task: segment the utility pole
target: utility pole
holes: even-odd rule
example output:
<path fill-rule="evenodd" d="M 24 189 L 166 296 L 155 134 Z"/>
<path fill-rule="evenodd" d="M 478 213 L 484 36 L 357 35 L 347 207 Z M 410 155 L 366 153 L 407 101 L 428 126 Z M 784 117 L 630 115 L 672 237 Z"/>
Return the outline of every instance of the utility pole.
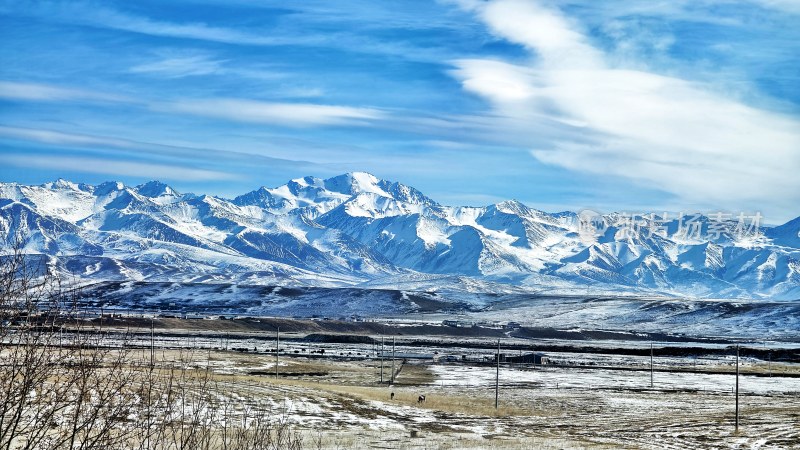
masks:
<path fill-rule="evenodd" d="M 151 349 L 150 356 L 150 364 L 151 368 L 154 367 L 154 322 L 152 317 L 151 319 L 151 342 L 150 351 Z"/>
<path fill-rule="evenodd" d="M 737 343 L 736 350 L 736 372 L 735 395 L 735 432 L 738 433 L 739 429 L 739 369 L 739 346 Z"/>
<path fill-rule="evenodd" d="M 392 356 L 391 375 L 391 384 L 394 384 L 395 372 L 395 338 L 393 335 L 393 341 L 392 345 L 393 345 L 392 352 Z"/>
<path fill-rule="evenodd" d="M 653 380 L 654 374 L 653 361 L 654 357 L 653 344 L 651 340 L 651 344 L 650 367 L 650 385 L 651 389 L 652 389 L 654 385 Z"/>
<path fill-rule="evenodd" d="M 380 383 L 383 384 L 384 380 L 384 337 L 382 334 L 381 338 L 380 363 Z"/>
<path fill-rule="evenodd" d="M 276 361 L 275 366 L 275 372 L 276 380 L 279 376 L 279 327 L 277 327 L 276 330 L 276 350 L 275 357 Z"/>
<path fill-rule="evenodd" d="M 495 398 L 495 408 L 498 409 L 499 403 L 499 381 L 500 359 L 500 339 L 497 343 L 496 365 L 496 369 Z"/>

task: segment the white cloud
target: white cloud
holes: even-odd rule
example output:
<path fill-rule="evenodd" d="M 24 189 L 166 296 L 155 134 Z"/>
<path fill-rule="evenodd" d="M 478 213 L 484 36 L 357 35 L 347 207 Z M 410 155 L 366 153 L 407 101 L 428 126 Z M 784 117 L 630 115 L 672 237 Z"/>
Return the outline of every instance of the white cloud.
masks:
<path fill-rule="evenodd" d="M 15 100 L 32 101 L 57 101 L 80 100 L 115 102 L 126 102 L 131 100 L 123 96 L 80 89 L 65 88 L 48 85 L 7 81 L 0 81 L 0 98 Z"/>
<path fill-rule="evenodd" d="M 169 57 L 153 62 L 138 65 L 131 68 L 131 72 L 136 73 L 149 73 L 163 75 L 170 78 L 180 78 L 190 76 L 206 75 L 219 73 L 224 71 L 222 65 L 223 61 L 213 59 L 205 55 L 192 55 L 188 56 L 181 56 Z"/>
<path fill-rule="evenodd" d="M 520 44 L 535 52 L 551 64 L 574 67 L 591 67 L 602 63 L 602 54 L 587 44 L 585 36 L 573 29 L 567 18 L 542 7 L 535 3 L 518 0 L 507 0 L 487 4 L 482 10 L 481 14 L 484 21 L 488 23 L 494 33 L 513 42 Z"/>
<path fill-rule="evenodd" d="M 478 14 L 495 34 L 529 49 L 534 57 L 530 64 L 517 65 L 491 60 L 455 60 L 456 74 L 465 89 L 489 100 L 502 127 L 515 122 L 514 130 L 519 131 L 519 121 L 541 121 L 544 116 L 561 125 L 548 140 L 533 132 L 527 135 L 527 144 L 536 147 L 531 153 L 543 162 L 589 173 L 619 175 L 671 193 L 692 204 L 724 208 L 770 208 L 783 214 L 795 209 L 800 196 L 800 121 L 793 117 L 751 107 L 720 95 L 707 85 L 645 71 L 614 67 L 605 54 L 591 45 L 578 26 L 557 10 L 518 0 L 502 0 L 475 7 Z"/>
<path fill-rule="evenodd" d="M 179 166 L 144 163 L 98 158 L 62 156 L 40 156 L 17 154 L 0 154 L 0 162 L 8 166 L 23 168 L 30 168 L 103 174 L 113 175 L 147 177 L 155 179 L 193 181 L 232 180 L 236 179 L 237 175 L 224 172 L 190 168 Z"/>
<path fill-rule="evenodd" d="M 139 106 L 146 106 L 155 111 L 195 115 L 234 121 L 292 126 L 337 125 L 368 125 L 371 121 L 386 118 L 387 112 L 375 108 L 317 104 L 309 103 L 267 102 L 244 99 L 222 98 L 198 99 L 179 99 L 161 102 L 142 100 L 135 101 L 119 95 L 40 84 L 10 82 L 0 81 L 0 98 L 35 102 L 39 101 L 54 102 L 87 101 L 127 102 Z M 283 95 L 295 97 L 314 97 L 322 94 L 321 90 L 296 86 L 287 86 Z M 56 138 L 56 134 L 51 134 L 51 138 Z"/>
<path fill-rule="evenodd" d="M 535 79 L 535 72 L 529 68 L 517 66 L 500 61 L 484 60 L 472 60 L 466 59 L 455 61 L 458 70 L 453 71 L 456 76 L 461 79 L 464 88 L 489 99 L 493 102 L 505 104 L 533 100 L 536 90 L 532 83 Z"/>
<path fill-rule="evenodd" d="M 198 161 L 208 161 L 216 163 L 222 159 L 231 166 L 242 165 L 250 167 L 255 164 L 266 165 L 277 169 L 294 170 L 301 167 L 313 170 L 317 167 L 309 161 L 293 159 L 298 154 L 289 152 L 286 159 L 265 156 L 263 142 L 251 149 L 240 148 L 236 151 L 223 149 L 232 146 L 226 141 L 224 146 L 214 148 L 209 141 L 202 146 L 195 146 L 190 143 L 182 145 L 140 141 L 117 137 L 80 134 L 44 129 L 4 126 L 0 125 L 0 138 L 48 144 L 60 150 L 71 148 L 83 150 L 90 149 L 95 152 L 106 155 L 110 158 L 131 157 L 144 157 L 175 158 L 179 160 L 186 158 Z M 326 148 L 330 149 L 330 145 L 326 144 Z"/>
<path fill-rule="evenodd" d="M 325 44 L 328 38 L 323 35 L 302 31 L 289 35 L 274 32 L 274 28 L 267 28 L 256 21 L 251 28 L 237 28 L 211 25 L 205 22 L 172 22 L 129 13 L 109 7 L 103 2 L 74 0 L 67 2 L 32 2 L 11 0 L 8 6 L 2 5 L 6 11 L 22 14 L 43 17 L 49 20 L 113 29 L 154 36 L 242 45 L 268 46 L 294 44 L 305 45 Z"/>
<path fill-rule="evenodd" d="M 85 14 L 73 20 L 111 28 L 151 35 L 202 40 L 234 44 L 257 45 L 278 45 L 284 43 L 283 39 L 264 33 L 253 33 L 227 28 L 210 26 L 204 23 L 185 23 L 181 24 L 155 20 L 143 17 L 127 14 L 104 8 L 96 8 L 89 10 L 82 5 L 74 9 L 67 7 L 68 12 L 81 11 Z"/>
<path fill-rule="evenodd" d="M 796 0 L 750 0 L 766 8 L 771 8 L 776 9 L 795 14 L 800 14 L 800 1 Z"/>
<path fill-rule="evenodd" d="M 234 121 L 295 126 L 358 124 L 365 124 L 372 120 L 379 119 L 385 116 L 384 112 L 371 108 L 363 108 L 344 106 L 312 104 L 304 103 L 279 103 L 255 101 L 251 100 L 218 98 L 219 99 L 183 100 L 153 106 L 157 109 Z"/>
<path fill-rule="evenodd" d="M 0 125 L 0 137 L 67 146 L 99 146 L 117 148 L 133 148 L 137 146 L 136 142 L 121 139 L 60 132 L 51 130 L 27 128 L 4 126 Z"/>
<path fill-rule="evenodd" d="M 142 74 L 166 78 L 181 78 L 195 76 L 215 75 L 227 77 L 232 76 L 256 80 L 269 81 L 284 80 L 292 77 L 291 73 L 276 70 L 268 65 L 258 63 L 242 67 L 237 67 L 234 61 L 219 58 L 212 54 L 201 51 L 169 48 L 155 51 L 155 57 L 147 62 L 143 62 L 134 66 L 129 69 L 131 73 Z M 309 88 L 304 88 L 304 92 L 298 91 L 299 96 L 316 96 L 319 92 L 312 92 L 313 95 L 308 95 Z M 293 96 L 291 92 L 284 96 Z"/>

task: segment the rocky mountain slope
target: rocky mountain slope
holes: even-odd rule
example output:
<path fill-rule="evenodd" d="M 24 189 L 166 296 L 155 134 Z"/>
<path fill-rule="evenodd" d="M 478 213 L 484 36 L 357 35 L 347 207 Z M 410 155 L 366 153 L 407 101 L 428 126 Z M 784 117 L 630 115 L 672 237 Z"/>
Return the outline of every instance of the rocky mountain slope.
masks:
<path fill-rule="evenodd" d="M 414 290 L 449 290 L 510 293 L 532 291 L 540 292 L 643 293 L 698 297 L 800 299 L 800 217 L 778 227 L 758 227 L 742 218 L 694 215 L 681 217 L 544 213 L 512 200 L 483 207 L 457 207 L 441 205 L 410 186 L 379 179 L 367 173 L 351 173 L 327 179 L 304 177 L 275 188 L 263 187 L 232 199 L 180 193 L 157 180 L 133 187 L 113 181 L 94 186 L 60 180 L 37 186 L 0 183 L 0 240 L 7 248 L 17 236 L 24 236 L 26 251 L 43 258 L 51 268 L 88 280 L 239 283 L 261 285 L 353 286 Z"/>

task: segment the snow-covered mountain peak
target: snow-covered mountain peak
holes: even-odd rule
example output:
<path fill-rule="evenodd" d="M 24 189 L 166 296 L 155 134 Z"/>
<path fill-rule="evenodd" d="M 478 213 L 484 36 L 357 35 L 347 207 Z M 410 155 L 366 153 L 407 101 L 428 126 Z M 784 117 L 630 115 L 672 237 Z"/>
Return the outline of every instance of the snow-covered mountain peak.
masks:
<path fill-rule="evenodd" d="M 150 181 L 133 188 L 140 195 L 151 198 L 168 197 L 178 197 L 181 195 L 172 188 L 164 183 L 157 181 Z"/>
<path fill-rule="evenodd" d="M 323 180 L 312 177 L 306 177 L 292 180 L 285 184 L 274 188 L 262 187 L 256 190 L 237 197 L 233 200 L 234 204 L 242 206 L 257 206 L 278 213 L 285 213 L 302 209 L 315 212 L 311 215 L 317 215 L 331 210 L 352 196 L 330 191 L 325 188 Z"/>
<path fill-rule="evenodd" d="M 438 203 L 429 198 L 413 187 L 396 182 L 380 179 L 371 174 L 364 172 L 353 172 L 324 180 L 324 185 L 327 190 L 338 193 L 351 196 L 357 196 L 360 194 L 371 194 L 379 197 L 383 197 L 410 204 L 422 205 L 434 208 L 439 207 Z M 412 208 L 415 212 L 418 209 Z"/>
<path fill-rule="evenodd" d="M 419 212 L 421 206 L 437 208 L 438 204 L 413 188 L 399 183 L 379 179 L 373 175 L 365 172 L 353 172 L 326 179 L 307 177 L 293 179 L 283 185 L 272 188 L 263 187 L 234 199 L 233 203 L 242 206 L 259 206 L 278 213 L 294 212 L 312 219 L 333 210 L 343 204 L 348 203 L 345 208 L 351 216 L 375 217 Z"/>
<path fill-rule="evenodd" d="M 506 200 L 495 204 L 495 207 L 499 210 L 506 212 L 512 213 L 521 212 L 527 212 L 529 208 L 525 205 L 517 200 L 514 199 L 510 200 Z"/>
<path fill-rule="evenodd" d="M 387 197 L 391 196 L 379 186 L 381 180 L 371 174 L 364 172 L 351 172 L 324 180 L 324 185 L 327 190 L 343 194 L 354 195 L 361 193 L 372 193 Z"/>
<path fill-rule="evenodd" d="M 312 186 L 320 188 L 324 188 L 324 180 L 316 177 L 310 176 L 305 177 L 292 179 L 286 184 L 295 189 L 299 189 Z"/>
<path fill-rule="evenodd" d="M 41 187 L 48 189 L 55 190 L 65 190 L 82 191 L 86 191 L 90 188 L 88 185 L 75 183 L 64 179 L 60 178 L 55 181 L 42 184 Z"/>
<path fill-rule="evenodd" d="M 532 220 L 550 223 L 556 223 L 553 216 L 547 214 L 537 210 L 529 208 L 528 206 L 516 200 L 507 200 L 488 206 L 487 210 L 495 209 L 495 210 L 505 214 L 513 215 Z"/>
<path fill-rule="evenodd" d="M 125 189 L 125 185 L 121 182 L 115 181 L 108 181 L 98 185 L 94 187 L 93 193 L 98 196 L 102 196 Z"/>
<path fill-rule="evenodd" d="M 367 217 L 376 218 L 423 213 L 424 206 L 420 204 L 404 202 L 396 199 L 390 196 L 386 196 L 370 192 L 364 192 L 356 195 L 344 203 L 344 208 L 348 215 L 355 217 Z"/>
<path fill-rule="evenodd" d="M 776 244 L 796 248 L 800 248 L 800 217 L 798 217 L 780 226 L 775 227 L 767 231 L 767 234 Z"/>

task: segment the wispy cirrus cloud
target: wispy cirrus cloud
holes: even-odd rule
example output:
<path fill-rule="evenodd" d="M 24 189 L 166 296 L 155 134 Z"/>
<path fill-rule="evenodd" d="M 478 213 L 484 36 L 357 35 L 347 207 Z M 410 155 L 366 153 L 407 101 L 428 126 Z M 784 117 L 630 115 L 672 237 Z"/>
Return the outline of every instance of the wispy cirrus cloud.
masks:
<path fill-rule="evenodd" d="M 800 14 L 800 2 L 793 0 L 750 0 L 754 3 L 766 8 L 770 8 L 775 9 L 794 14 Z"/>
<path fill-rule="evenodd" d="M 184 188 L 193 189 L 206 183 L 218 185 L 221 193 L 241 193 L 239 189 L 230 187 L 237 184 L 249 188 L 252 184 L 269 180 L 282 182 L 288 173 L 293 177 L 314 173 L 334 174 L 339 172 L 324 165 L 297 158 L 298 151 L 285 158 L 267 156 L 263 146 L 232 150 L 228 144 L 218 148 L 209 143 L 204 146 L 181 145 L 116 137 L 73 133 L 50 129 L 0 126 L 0 179 L 19 182 L 29 174 L 38 172 L 51 174 L 56 177 L 69 173 L 83 174 L 96 182 L 118 177 L 129 180 L 161 178 L 174 181 Z"/>
<path fill-rule="evenodd" d="M 133 73 L 155 74 L 164 76 L 168 78 L 180 78 L 190 76 L 197 76 L 224 73 L 225 69 L 223 65 L 224 61 L 212 58 L 208 55 L 185 55 L 179 56 L 167 57 L 151 62 L 135 65 L 129 70 Z"/>
<path fill-rule="evenodd" d="M 75 145 L 82 146 L 99 146 L 117 148 L 132 148 L 136 147 L 136 143 L 132 141 L 122 139 L 87 135 L 83 134 L 67 133 L 53 130 L 6 126 L 0 125 L 0 137 L 42 143 L 69 146 Z"/>
<path fill-rule="evenodd" d="M 124 12 L 107 7 L 81 2 L 69 3 L 56 6 L 51 5 L 33 8 L 32 14 L 51 14 L 55 12 L 59 19 L 72 21 L 78 23 L 156 36 L 179 38 L 242 45 L 270 46 L 297 43 L 304 43 L 308 44 L 316 42 L 317 38 L 313 36 L 294 36 L 289 38 L 256 31 L 226 27 L 214 26 L 201 22 L 187 22 L 179 23 L 161 20 Z"/>
<path fill-rule="evenodd" d="M 110 136 L 74 133 L 51 129 L 23 127 L 0 125 L 0 139 L 7 143 L 20 144 L 39 144 L 60 149 L 65 152 L 69 152 L 69 149 L 95 149 L 100 153 L 108 155 L 122 154 L 133 155 L 157 155 L 162 158 L 186 156 L 190 155 L 199 156 L 223 155 L 228 159 L 244 156 L 238 153 L 218 149 L 195 147 L 183 147 Z"/>
<path fill-rule="evenodd" d="M 185 98 L 164 101 L 132 100 L 126 97 L 107 93 L 76 89 L 72 89 L 43 84 L 8 82 L 0 81 L 0 98 L 22 101 L 41 102 L 75 102 L 98 101 L 135 103 L 139 106 L 145 106 L 152 110 L 167 113 L 200 116 L 239 122 L 305 127 L 321 125 L 365 125 L 388 116 L 387 112 L 378 108 L 308 103 L 269 102 L 246 99 L 224 98 L 195 99 Z M 320 90 L 296 88 L 298 91 L 290 91 L 297 96 L 312 97 L 322 94 Z"/>
<path fill-rule="evenodd" d="M 154 106 L 160 110 L 242 122 L 298 126 L 329 125 L 367 125 L 371 121 L 383 118 L 387 115 L 380 109 L 345 106 L 304 103 L 289 103 L 267 102 L 239 99 L 218 98 L 220 99 L 180 100 Z"/>
<path fill-rule="evenodd" d="M 24 142 L 38 144 L 49 144 L 57 147 L 66 152 L 70 149 L 97 149 L 100 154 L 110 157 L 118 155 L 157 156 L 163 159 L 192 157 L 199 160 L 213 162 L 223 157 L 227 162 L 238 163 L 254 163 L 285 167 L 314 167 L 312 162 L 300 160 L 268 157 L 258 153 L 249 153 L 233 151 L 209 147 L 190 147 L 134 140 L 116 137 L 71 133 L 48 129 L 17 127 L 0 125 L 0 137 L 10 141 Z"/>
<path fill-rule="evenodd" d="M 311 98 L 324 96 L 325 90 L 315 84 L 296 80 L 297 74 L 289 71 L 284 68 L 280 69 L 262 64 L 238 65 L 228 60 L 207 52 L 195 52 L 191 50 L 168 49 L 155 52 L 155 57 L 147 61 L 136 64 L 129 68 L 130 73 L 168 80 L 190 77 L 215 76 L 224 79 L 235 77 L 252 82 L 278 84 L 279 89 L 274 89 L 271 93 L 271 97 L 292 98 Z"/>
<path fill-rule="evenodd" d="M 5 9 L 14 13 L 44 18 L 55 21 L 160 37 L 254 47 L 301 46 L 309 47 L 335 48 L 353 52 L 379 54 L 391 54 L 415 60 L 439 61 L 443 53 L 434 47 L 419 48 L 397 39 L 389 39 L 370 37 L 357 31 L 378 29 L 388 25 L 421 29 L 464 26 L 456 20 L 441 21 L 415 12 L 401 14 L 395 9 L 375 6 L 368 2 L 331 6 L 324 2 L 313 2 L 308 5 L 264 4 L 263 8 L 291 12 L 291 18 L 284 23 L 270 20 L 263 24 L 256 20 L 246 20 L 230 26 L 212 25 L 213 21 L 166 20 L 115 8 L 110 4 L 99 4 L 90 1 L 52 2 L 35 3 L 10 0 Z M 424 5 L 423 1 L 417 7 L 421 9 L 437 9 L 437 5 Z M 256 12 L 261 5 L 249 4 L 242 5 Z M 340 25 L 334 28 L 330 27 L 331 22 Z"/>
<path fill-rule="evenodd" d="M 9 81 L 4 81 L 0 80 L 0 98 L 12 100 L 29 101 L 67 101 L 74 100 L 89 101 L 112 102 L 129 102 L 133 100 L 125 96 L 114 94 L 83 89 L 68 88 L 37 83 L 33 83 Z"/>
<path fill-rule="evenodd" d="M 572 170 L 601 175 L 613 174 L 672 193 L 687 202 L 726 208 L 775 208 L 789 212 L 800 199 L 800 178 L 795 174 L 800 162 L 800 121 L 793 117 L 749 106 L 720 94 L 702 83 L 647 71 L 630 69 L 612 64 L 608 55 L 593 45 L 578 25 L 557 9 L 535 2 L 501 0 L 471 5 L 474 11 L 496 35 L 525 47 L 531 54 L 531 63 L 523 64 L 481 59 L 454 61 L 455 73 L 464 89 L 486 99 L 491 105 L 500 125 L 546 116 L 563 125 L 563 131 L 547 141 L 532 133 L 527 136 L 532 155 L 543 162 Z"/>
<path fill-rule="evenodd" d="M 6 154 L 0 153 L 0 162 L 8 167 L 16 167 L 24 169 L 44 169 L 132 177 L 144 177 L 154 179 L 189 181 L 211 181 L 236 179 L 236 174 L 219 171 L 193 168 L 182 165 L 170 165 L 86 157 L 49 155 L 43 156 L 10 153 Z"/>

